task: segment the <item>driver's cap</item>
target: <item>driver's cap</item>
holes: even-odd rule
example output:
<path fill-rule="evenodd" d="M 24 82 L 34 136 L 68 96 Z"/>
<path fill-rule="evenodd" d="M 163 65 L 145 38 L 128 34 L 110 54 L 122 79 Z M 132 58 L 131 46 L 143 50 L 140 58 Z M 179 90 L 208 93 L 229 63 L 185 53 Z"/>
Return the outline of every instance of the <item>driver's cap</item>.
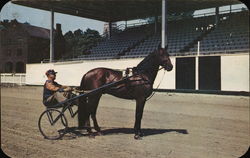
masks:
<path fill-rule="evenodd" d="M 51 74 L 55 75 L 57 72 L 56 72 L 52 69 L 48 69 L 50 70 L 47 70 L 45 74 L 46 74 L 47 77 L 50 73 Z"/>

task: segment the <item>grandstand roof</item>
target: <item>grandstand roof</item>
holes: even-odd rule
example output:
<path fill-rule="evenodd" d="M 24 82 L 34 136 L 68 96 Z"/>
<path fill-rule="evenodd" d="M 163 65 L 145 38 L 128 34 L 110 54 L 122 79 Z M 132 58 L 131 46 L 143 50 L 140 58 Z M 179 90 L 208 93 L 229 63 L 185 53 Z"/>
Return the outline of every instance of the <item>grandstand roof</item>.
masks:
<path fill-rule="evenodd" d="M 81 0 L 12 0 L 13 3 L 29 7 L 46 10 L 51 10 L 52 7 L 55 12 L 78 16 L 107 22 L 113 22 L 127 20 L 131 20 L 135 19 L 144 18 L 157 15 L 161 15 L 161 4 L 162 0 L 89 0 L 85 1 Z M 228 5 L 233 4 L 237 4 L 242 3 L 238 0 L 167 0 L 167 7 L 168 13 L 178 13 L 192 11 L 202 9 L 210 8 L 218 6 Z"/>

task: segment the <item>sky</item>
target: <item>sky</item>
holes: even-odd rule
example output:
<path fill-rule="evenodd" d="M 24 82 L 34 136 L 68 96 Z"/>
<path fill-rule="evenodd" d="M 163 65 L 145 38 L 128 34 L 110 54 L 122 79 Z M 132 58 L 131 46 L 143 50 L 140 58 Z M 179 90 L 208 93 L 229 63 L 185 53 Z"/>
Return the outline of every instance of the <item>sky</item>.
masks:
<path fill-rule="evenodd" d="M 48 11 L 41 10 L 22 6 L 14 4 L 10 2 L 8 2 L 1 8 L 0 17 L 1 22 L 5 19 L 11 20 L 16 19 L 20 22 L 22 23 L 27 22 L 31 24 L 32 25 L 50 29 L 50 12 Z M 64 34 L 69 31 L 69 30 L 74 31 L 78 29 L 85 30 L 89 28 L 96 30 L 101 34 L 103 34 L 103 30 L 104 24 L 105 22 L 89 19 L 65 14 L 57 13 L 55 12 L 54 16 L 55 22 L 55 24 L 58 23 L 62 24 L 62 30 L 63 34 Z M 212 8 L 214 9 L 209 9 L 197 11 L 196 10 L 195 14 L 202 14 L 202 13 L 214 11 L 216 9 Z M 245 5 L 241 4 L 239 5 L 234 5 L 231 9 L 246 7 Z M 128 24 L 142 21 L 144 20 L 132 20 L 134 21 L 129 21 Z M 221 7 L 220 10 L 229 9 L 229 5 L 225 7 Z M 126 22 L 118 22 L 117 25 L 121 24 Z"/>
<path fill-rule="evenodd" d="M 51 13 L 48 11 L 41 10 L 39 9 L 35 9 L 18 5 L 9 2 L 4 5 L 5 6 L 1 9 L 0 16 L 0 20 L 2 21 L 5 19 L 11 20 L 16 19 L 20 22 L 22 23 L 27 22 L 31 24 L 32 25 L 50 29 L 50 17 Z M 89 28 L 96 30 L 101 34 L 103 33 L 104 22 L 85 18 L 58 13 L 54 13 L 55 24 L 58 23 L 62 24 L 62 28 L 63 34 L 70 30 L 74 31 L 78 29 L 85 30 Z"/>

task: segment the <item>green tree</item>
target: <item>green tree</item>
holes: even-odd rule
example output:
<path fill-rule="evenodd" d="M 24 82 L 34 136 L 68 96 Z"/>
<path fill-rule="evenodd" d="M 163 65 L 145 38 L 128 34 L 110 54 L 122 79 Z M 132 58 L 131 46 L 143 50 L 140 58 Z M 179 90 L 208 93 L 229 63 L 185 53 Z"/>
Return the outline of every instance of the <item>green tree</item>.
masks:
<path fill-rule="evenodd" d="M 69 31 L 66 33 L 65 33 L 64 37 L 66 41 L 66 56 L 63 58 L 69 58 L 76 57 L 80 55 L 88 54 L 90 49 L 95 46 L 97 45 L 97 44 L 102 38 L 99 33 L 98 31 L 87 28 L 84 32 L 80 29 L 73 31 L 75 32 Z"/>

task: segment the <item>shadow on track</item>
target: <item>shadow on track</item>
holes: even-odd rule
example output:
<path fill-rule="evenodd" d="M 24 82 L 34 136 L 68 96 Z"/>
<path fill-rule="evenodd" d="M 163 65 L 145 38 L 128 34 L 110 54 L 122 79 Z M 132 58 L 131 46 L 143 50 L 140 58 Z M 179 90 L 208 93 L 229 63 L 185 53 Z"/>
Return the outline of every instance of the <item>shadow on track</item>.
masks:
<path fill-rule="evenodd" d="M 149 136 L 161 134 L 172 132 L 174 132 L 182 134 L 188 134 L 188 131 L 185 129 L 161 129 L 147 128 L 142 130 L 143 134 L 144 132 L 144 136 Z M 101 132 L 102 132 L 103 136 L 108 135 L 112 135 L 129 134 L 134 134 L 134 129 L 132 128 L 124 128 L 110 127 L 106 127 L 104 128 L 103 128 Z M 77 127 L 69 127 L 66 134 L 63 138 L 64 139 L 75 139 L 78 137 L 89 136 L 86 132 L 86 130 L 78 130 Z M 95 133 L 96 132 L 92 133 L 95 134 Z"/>
<path fill-rule="evenodd" d="M 145 128 L 147 129 L 142 129 L 142 131 L 144 134 L 144 136 L 149 136 L 153 135 L 162 134 L 170 132 L 176 132 L 182 134 L 188 134 L 188 131 L 185 129 L 159 129 L 149 128 Z M 134 133 L 134 129 L 132 128 L 113 128 L 109 129 L 106 129 L 102 130 L 102 133 L 105 135 L 122 134 L 132 134 Z"/>

